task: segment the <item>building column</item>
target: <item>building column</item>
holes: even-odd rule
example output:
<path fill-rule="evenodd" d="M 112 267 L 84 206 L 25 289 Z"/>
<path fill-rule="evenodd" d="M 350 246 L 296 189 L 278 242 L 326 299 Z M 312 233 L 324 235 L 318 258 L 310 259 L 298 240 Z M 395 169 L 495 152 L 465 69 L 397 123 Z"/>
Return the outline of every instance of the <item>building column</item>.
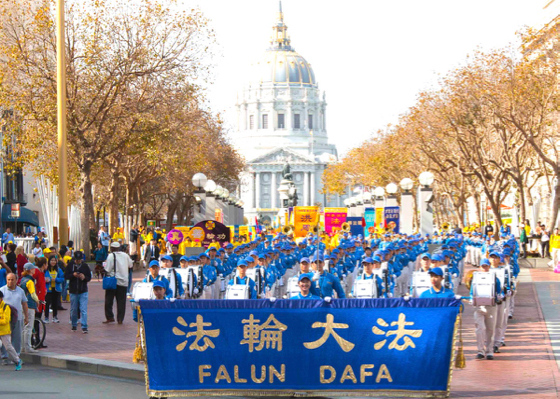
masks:
<path fill-rule="evenodd" d="M 293 126 L 293 117 L 292 102 L 290 101 L 287 103 L 287 107 L 285 113 L 285 129 L 289 131 L 292 131 L 294 127 Z"/>
<path fill-rule="evenodd" d="M 270 192 L 271 198 L 271 208 L 277 208 L 276 195 L 277 195 L 276 178 L 276 171 L 272 171 L 271 174 L 271 194 Z"/>
<path fill-rule="evenodd" d="M 250 209 L 255 208 L 255 174 L 251 172 L 250 177 L 249 186 L 249 198 L 250 202 L 246 203 L 246 207 Z"/>
<path fill-rule="evenodd" d="M 311 172 L 313 173 L 310 173 L 310 201 L 310 205 L 314 205 L 315 203 L 315 176 L 316 178 L 315 172 Z"/>
<path fill-rule="evenodd" d="M 336 196 L 336 206 L 339 207 L 341 206 L 341 198 L 340 194 L 337 193 Z"/>
<path fill-rule="evenodd" d="M 255 182 L 255 208 L 260 208 L 260 172 L 256 172 L 255 177 L 256 175 Z"/>
<path fill-rule="evenodd" d="M 245 103 L 243 105 L 243 129 L 244 131 L 248 130 L 249 126 L 248 125 L 248 105 L 249 104 Z"/>
<path fill-rule="evenodd" d="M 309 204 L 309 172 L 304 172 L 303 177 L 303 206 L 308 206 Z"/>

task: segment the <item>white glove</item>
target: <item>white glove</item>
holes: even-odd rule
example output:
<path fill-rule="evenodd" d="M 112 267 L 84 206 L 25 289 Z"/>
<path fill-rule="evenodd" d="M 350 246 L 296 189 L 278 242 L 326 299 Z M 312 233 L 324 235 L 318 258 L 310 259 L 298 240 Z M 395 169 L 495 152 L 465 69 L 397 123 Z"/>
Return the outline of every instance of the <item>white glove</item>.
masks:
<path fill-rule="evenodd" d="M 510 291 L 509 292 L 508 290 L 507 295 L 509 298 L 512 294 L 512 292 Z"/>
<path fill-rule="evenodd" d="M 260 299 L 264 299 L 265 297 L 265 293 L 261 293 L 259 296 Z"/>
<path fill-rule="evenodd" d="M 318 272 L 314 272 L 313 275 L 313 276 L 312 280 L 315 281 L 319 280 L 320 278 L 320 274 Z"/>
<path fill-rule="evenodd" d="M 193 294 L 195 294 L 195 295 L 199 293 L 199 289 L 198 288 L 194 288 L 193 290 Z"/>
<path fill-rule="evenodd" d="M 462 298 L 462 296 L 460 295 L 455 295 L 455 299 L 457 300 L 461 300 Z"/>
<path fill-rule="evenodd" d="M 169 301 L 171 302 L 175 302 L 176 300 L 176 298 L 170 298 Z"/>
<path fill-rule="evenodd" d="M 332 299 L 332 297 L 325 297 L 324 300 L 325 302 L 330 303 L 331 303 Z"/>
<path fill-rule="evenodd" d="M 408 295 L 406 295 L 402 298 L 406 301 L 409 301 L 411 297 Z"/>
<path fill-rule="evenodd" d="M 392 279 L 396 279 L 398 277 L 394 274 L 392 275 L 391 276 Z"/>
<path fill-rule="evenodd" d="M 277 298 L 276 297 L 272 297 L 268 299 L 270 300 L 270 302 L 274 303 L 275 302 Z"/>
<path fill-rule="evenodd" d="M 393 296 L 393 294 L 392 293 L 388 293 L 387 296 L 388 298 L 392 298 Z"/>

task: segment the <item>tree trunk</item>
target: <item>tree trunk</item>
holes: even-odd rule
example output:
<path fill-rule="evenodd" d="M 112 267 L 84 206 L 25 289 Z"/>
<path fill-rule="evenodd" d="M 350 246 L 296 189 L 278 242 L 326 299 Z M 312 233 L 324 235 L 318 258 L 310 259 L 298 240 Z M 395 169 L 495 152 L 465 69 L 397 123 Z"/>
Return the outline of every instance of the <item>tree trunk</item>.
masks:
<path fill-rule="evenodd" d="M 119 190 L 119 179 L 118 168 L 111 168 L 111 181 L 110 185 L 109 206 L 109 214 L 108 233 L 112 236 L 116 231 L 117 227 L 119 227 L 118 218 L 118 212 Z"/>
<path fill-rule="evenodd" d="M 500 230 L 502 226 L 500 207 L 502 205 L 498 202 L 497 204 L 494 200 L 490 201 L 491 208 L 494 218 L 494 236 L 495 240 L 499 240 Z"/>
<path fill-rule="evenodd" d="M 551 235 L 554 230 L 558 216 L 560 205 L 560 168 L 556 174 L 556 179 L 557 183 L 554 188 L 555 192 L 554 201 L 552 205 L 552 209 L 551 220 L 549 224 L 549 235 Z"/>
<path fill-rule="evenodd" d="M 80 178 L 81 182 L 80 187 L 80 191 L 82 196 L 81 207 L 82 205 L 81 214 L 82 239 L 79 248 L 83 249 L 86 255 L 86 258 L 89 258 L 91 252 L 90 233 L 90 229 L 95 229 L 94 211 L 92 189 L 91 176 L 92 162 L 88 161 L 85 161 L 80 169 Z"/>

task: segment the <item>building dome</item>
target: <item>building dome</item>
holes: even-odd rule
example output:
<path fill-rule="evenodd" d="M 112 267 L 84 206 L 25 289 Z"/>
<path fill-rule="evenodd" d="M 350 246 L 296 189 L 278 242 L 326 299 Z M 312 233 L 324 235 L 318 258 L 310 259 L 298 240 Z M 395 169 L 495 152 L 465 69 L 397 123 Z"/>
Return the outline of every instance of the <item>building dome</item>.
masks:
<path fill-rule="evenodd" d="M 265 52 L 264 57 L 253 65 L 254 70 L 251 76 L 251 84 L 263 85 L 305 87 L 316 87 L 316 83 L 315 76 L 310 64 L 299 54 L 292 50 L 270 50 Z"/>

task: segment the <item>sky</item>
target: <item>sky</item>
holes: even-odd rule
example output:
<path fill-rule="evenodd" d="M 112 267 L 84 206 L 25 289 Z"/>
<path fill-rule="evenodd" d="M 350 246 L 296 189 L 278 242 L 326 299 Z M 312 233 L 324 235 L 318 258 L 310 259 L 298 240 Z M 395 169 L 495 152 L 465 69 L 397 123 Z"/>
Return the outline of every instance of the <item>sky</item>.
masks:
<path fill-rule="evenodd" d="M 284 21 L 288 27 L 292 46 L 311 64 L 320 88 L 327 93 L 327 130 L 330 142 L 336 144 L 341 155 L 365 141 L 376 131 L 392 124 L 413 105 L 419 91 L 435 87 L 440 76 L 466 62 L 468 54 L 479 48 L 488 50 L 507 46 L 516 42 L 516 32 L 525 26 L 539 26 L 550 19 L 557 10 L 556 5 L 542 9 L 551 0 L 471 0 L 467 1 L 445 0 L 347 0 L 343 1 L 297 0 L 283 0 Z M 214 64 L 213 83 L 208 90 L 209 104 L 214 111 L 223 113 L 226 124 L 234 132 L 236 120 L 235 103 L 237 94 L 247 80 L 250 65 L 261 58 L 267 47 L 278 7 L 278 0 L 186 0 L 185 6 L 197 5 L 209 19 L 217 38 L 216 55 L 212 60 Z"/>

